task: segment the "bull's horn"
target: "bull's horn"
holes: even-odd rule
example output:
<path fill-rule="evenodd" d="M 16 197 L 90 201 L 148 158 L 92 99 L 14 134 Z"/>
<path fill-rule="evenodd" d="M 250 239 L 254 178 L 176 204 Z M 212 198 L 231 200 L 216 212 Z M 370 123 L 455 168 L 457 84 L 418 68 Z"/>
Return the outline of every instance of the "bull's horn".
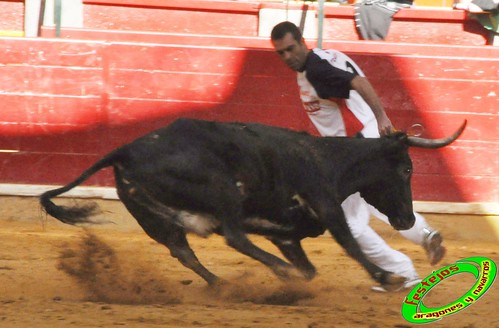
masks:
<path fill-rule="evenodd" d="M 461 126 L 453 135 L 446 138 L 440 139 L 428 139 L 417 137 L 408 137 L 408 144 L 409 146 L 425 148 L 438 148 L 443 147 L 451 143 L 457 139 L 461 134 L 465 128 L 467 123 L 466 119 Z"/>

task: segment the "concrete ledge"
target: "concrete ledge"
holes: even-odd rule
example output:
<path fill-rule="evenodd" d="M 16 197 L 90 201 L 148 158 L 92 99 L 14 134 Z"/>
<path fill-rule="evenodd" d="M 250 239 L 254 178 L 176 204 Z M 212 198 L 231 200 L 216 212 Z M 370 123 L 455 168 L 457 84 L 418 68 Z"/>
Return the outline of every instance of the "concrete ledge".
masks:
<path fill-rule="evenodd" d="M 499 215 L 499 203 L 466 203 L 444 202 L 416 201 L 414 201 L 414 207 L 415 211 L 423 213 L 430 213 L 453 214 L 463 214 L 486 215 Z"/>
<path fill-rule="evenodd" d="M 415 211 L 423 213 L 452 214 L 485 215 L 499 215 L 499 203 L 465 203 L 441 202 L 415 201 L 414 204 Z M 37 196 L 48 190 L 56 188 L 59 186 L 45 185 L 9 184 L 0 184 L 0 196 L 25 196 L 30 197 Z M 119 199 L 114 187 L 77 187 L 58 197 L 96 198 L 115 200 Z"/>
<path fill-rule="evenodd" d="M 0 196 L 22 196 L 31 197 L 40 195 L 44 192 L 58 187 L 60 186 L 46 185 L 11 184 L 0 184 Z M 77 187 L 58 197 L 64 197 L 68 198 L 72 197 L 79 198 L 96 198 L 113 200 L 117 200 L 118 196 L 114 187 Z"/>
<path fill-rule="evenodd" d="M 267 38 L 270 37 L 273 27 L 277 24 L 283 21 L 290 21 L 301 27 L 305 38 L 317 38 L 318 32 L 318 23 L 317 14 L 315 11 L 303 10 L 292 10 L 269 8 L 262 8 L 259 13 L 259 17 L 258 36 Z"/>

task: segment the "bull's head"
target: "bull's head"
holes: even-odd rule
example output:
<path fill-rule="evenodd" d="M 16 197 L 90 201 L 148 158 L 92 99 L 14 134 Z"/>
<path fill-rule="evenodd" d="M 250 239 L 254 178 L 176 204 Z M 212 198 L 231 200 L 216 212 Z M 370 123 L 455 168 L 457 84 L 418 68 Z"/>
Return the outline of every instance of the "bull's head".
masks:
<path fill-rule="evenodd" d="M 376 174 L 368 174 L 371 180 L 361 188 L 360 192 L 365 200 L 383 213 L 388 216 L 391 225 L 398 230 L 405 230 L 410 228 L 414 225 L 415 219 L 413 212 L 411 187 L 412 163 L 408 153 L 409 147 L 415 147 L 435 149 L 448 145 L 457 139 L 463 131 L 466 125 L 466 120 L 462 125 L 452 136 L 441 139 L 428 139 L 408 136 L 407 133 L 397 132 L 382 138 L 380 148 L 377 148 L 377 153 L 370 157 L 370 169 L 376 171 Z"/>

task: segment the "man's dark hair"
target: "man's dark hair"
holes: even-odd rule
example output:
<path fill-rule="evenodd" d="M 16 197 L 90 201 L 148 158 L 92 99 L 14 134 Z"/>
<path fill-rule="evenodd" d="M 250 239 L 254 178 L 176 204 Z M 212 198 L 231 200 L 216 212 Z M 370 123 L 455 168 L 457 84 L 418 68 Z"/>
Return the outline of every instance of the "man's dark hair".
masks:
<path fill-rule="evenodd" d="M 271 32 L 271 40 L 278 40 L 283 38 L 287 33 L 291 33 L 292 34 L 294 39 L 299 42 L 302 40 L 302 33 L 300 29 L 293 23 L 288 21 L 285 21 L 280 23 L 275 26 L 274 27 Z"/>

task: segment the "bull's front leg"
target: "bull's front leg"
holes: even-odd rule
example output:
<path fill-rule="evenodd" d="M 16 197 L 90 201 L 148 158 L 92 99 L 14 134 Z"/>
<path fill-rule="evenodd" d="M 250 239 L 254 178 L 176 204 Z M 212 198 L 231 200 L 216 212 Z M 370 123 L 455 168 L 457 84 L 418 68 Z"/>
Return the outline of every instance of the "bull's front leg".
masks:
<path fill-rule="evenodd" d="M 405 278 L 399 275 L 386 271 L 369 261 L 354 238 L 348 225 L 342 208 L 339 206 L 330 206 L 326 208 L 322 208 L 318 211 L 320 219 L 324 222 L 325 227 L 329 230 L 335 240 L 346 250 L 347 254 L 353 258 L 361 264 L 371 276 L 375 280 L 381 284 L 385 285 L 389 285 L 395 288 L 402 286 L 405 280 Z"/>

